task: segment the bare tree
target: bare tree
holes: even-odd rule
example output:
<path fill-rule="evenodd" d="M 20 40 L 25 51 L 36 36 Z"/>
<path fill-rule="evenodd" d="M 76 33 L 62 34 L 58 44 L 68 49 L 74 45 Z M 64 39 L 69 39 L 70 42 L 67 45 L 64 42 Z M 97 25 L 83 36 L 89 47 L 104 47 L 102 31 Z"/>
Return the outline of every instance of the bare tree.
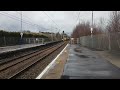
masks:
<path fill-rule="evenodd" d="M 100 31 L 104 31 L 105 29 L 105 20 L 102 16 L 99 20 L 98 28 Z"/>
<path fill-rule="evenodd" d="M 113 11 L 110 15 L 110 19 L 108 25 L 108 29 L 109 27 L 108 31 L 111 32 L 120 32 L 120 12 L 116 11 Z"/>
<path fill-rule="evenodd" d="M 114 45 L 114 47 L 116 47 L 116 45 L 115 45 L 116 42 L 118 45 L 120 49 L 120 43 L 119 43 L 119 33 L 118 32 L 120 32 L 120 12 L 116 11 L 111 12 L 111 14 L 110 14 L 110 19 L 107 26 L 107 29 L 109 33 L 109 47 L 111 51 L 111 44 Z M 113 39 L 115 39 L 113 40 Z M 113 42 L 114 41 L 114 42 Z"/>
<path fill-rule="evenodd" d="M 74 38 L 78 38 L 82 36 L 86 36 L 91 35 L 90 28 L 90 22 L 83 22 L 81 23 L 80 23 L 75 27 L 71 36 Z M 100 34 L 102 33 L 101 29 L 99 29 L 96 25 L 95 23 L 93 26 L 93 35 Z"/>

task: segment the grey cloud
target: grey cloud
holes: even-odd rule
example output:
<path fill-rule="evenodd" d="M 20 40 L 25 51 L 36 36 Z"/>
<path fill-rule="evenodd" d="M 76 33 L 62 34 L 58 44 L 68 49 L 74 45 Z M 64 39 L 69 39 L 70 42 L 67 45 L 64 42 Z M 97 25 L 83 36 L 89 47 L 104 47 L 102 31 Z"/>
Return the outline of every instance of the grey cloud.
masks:
<path fill-rule="evenodd" d="M 35 32 L 42 31 L 50 31 L 50 32 L 52 31 L 57 32 L 56 27 L 57 27 L 45 14 L 41 11 L 22 11 L 23 15 L 23 19 L 27 20 L 33 23 L 33 24 L 37 24 L 42 28 L 39 28 L 35 26 L 33 26 L 23 23 L 23 29 L 28 30 Z M 73 29 L 78 22 L 76 21 L 78 16 L 79 11 L 45 11 L 59 26 L 61 30 L 61 33 L 64 29 L 64 31 L 69 33 L 72 32 Z M 0 28 L 1 29 L 3 28 L 7 28 L 7 30 L 14 31 L 14 30 L 19 31 L 20 31 L 20 21 L 17 21 L 6 16 L 0 14 L 0 26 L 3 26 L 1 27 Z M 94 11 L 94 22 L 98 23 L 99 22 L 99 18 L 102 17 L 103 17 L 107 20 L 109 15 L 109 11 Z M 90 21 L 91 23 L 91 11 L 80 11 L 80 15 L 79 18 L 80 22 L 83 21 Z M 18 15 L 19 11 L 15 12 L 16 11 L 5 11 L 6 12 L 19 18 L 20 18 L 20 14 L 19 13 Z M 3 12 L 3 11 L 0 11 L 0 13 Z M 26 15 L 27 17 L 27 18 L 25 17 Z M 47 29 L 44 29 L 45 28 Z"/>

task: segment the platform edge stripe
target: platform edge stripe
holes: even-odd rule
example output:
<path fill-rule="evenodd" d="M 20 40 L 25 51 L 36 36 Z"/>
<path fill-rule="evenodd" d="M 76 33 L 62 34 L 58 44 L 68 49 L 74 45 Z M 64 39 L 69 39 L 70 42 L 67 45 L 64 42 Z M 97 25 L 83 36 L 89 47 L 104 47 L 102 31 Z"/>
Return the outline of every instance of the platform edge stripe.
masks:
<path fill-rule="evenodd" d="M 0 54 L 10 52 L 12 52 L 25 49 L 31 48 L 44 45 L 45 44 L 38 44 L 40 45 L 35 45 L 26 47 L 20 48 L 23 47 L 19 45 L 19 48 L 8 50 L 10 49 L 0 52 Z"/>
<path fill-rule="evenodd" d="M 58 54 L 54 60 L 52 60 L 52 62 L 44 69 L 40 75 L 37 75 L 39 76 L 35 79 L 41 79 L 42 77 L 46 72 L 52 65 L 62 53 L 67 47 L 69 45 L 67 44 L 63 50 Z"/>

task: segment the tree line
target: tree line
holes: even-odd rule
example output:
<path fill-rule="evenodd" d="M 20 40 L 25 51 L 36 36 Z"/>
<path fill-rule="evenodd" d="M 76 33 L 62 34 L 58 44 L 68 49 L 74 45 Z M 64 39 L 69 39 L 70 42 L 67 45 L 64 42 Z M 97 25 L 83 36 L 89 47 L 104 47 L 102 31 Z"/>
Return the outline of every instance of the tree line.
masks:
<path fill-rule="evenodd" d="M 118 11 L 112 11 L 110 14 L 108 22 L 107 20 L 107 24 L 105 27 L 104 23 L 105 25 L 104 18 L 101 17 L 99 21 L 100 22 L 97 26 L 94 22 L 93 27 L 93 33 L 92 34 L 95 35 L 102 34 L 108 32 L 106 33 L 111 33 L 115 32 L 113 33 L 120 32 L 120 12 Z M 71 33 L 71 37 L 75 38 L 79 38 L 79 37 L 91 35 L 91 31 L 90 32 L 91 27 L 90 22 L 86 21 L 88 22 L 82 22 L 77 25 L 76 26 L 73 30 L 72 35 Z"/>
<path fill-rule="evenodd" d="M 0 37 L 20 37 L 20 32 L 9 32 L 1 30 L 0 31 Z M 39 34 L 40 33 L 25 33 L 24 32 L 23 37 L 29 38 L 31 37 L 38 38 L 49 38 L 47 36 Z"/>

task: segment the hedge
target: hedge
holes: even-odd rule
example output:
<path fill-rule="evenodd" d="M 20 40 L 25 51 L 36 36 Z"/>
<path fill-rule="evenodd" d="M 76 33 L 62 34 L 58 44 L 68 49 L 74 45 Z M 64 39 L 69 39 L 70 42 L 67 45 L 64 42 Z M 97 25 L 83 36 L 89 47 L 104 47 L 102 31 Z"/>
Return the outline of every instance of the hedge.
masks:
<path fill-rule="evenodd" d="M 0 37 L 5 37 L 3 36 L 8 37 L 20 37 L 20 32 L 9 32 L 1 30 L 0 31 Z M 23 37 L 28 37 L 41 38 L 49 38 L 47 36 L 38 34 L 39 33 L 31 33 L 27 34 L 29 33 L 25 33 L 24 32 Z"/>

